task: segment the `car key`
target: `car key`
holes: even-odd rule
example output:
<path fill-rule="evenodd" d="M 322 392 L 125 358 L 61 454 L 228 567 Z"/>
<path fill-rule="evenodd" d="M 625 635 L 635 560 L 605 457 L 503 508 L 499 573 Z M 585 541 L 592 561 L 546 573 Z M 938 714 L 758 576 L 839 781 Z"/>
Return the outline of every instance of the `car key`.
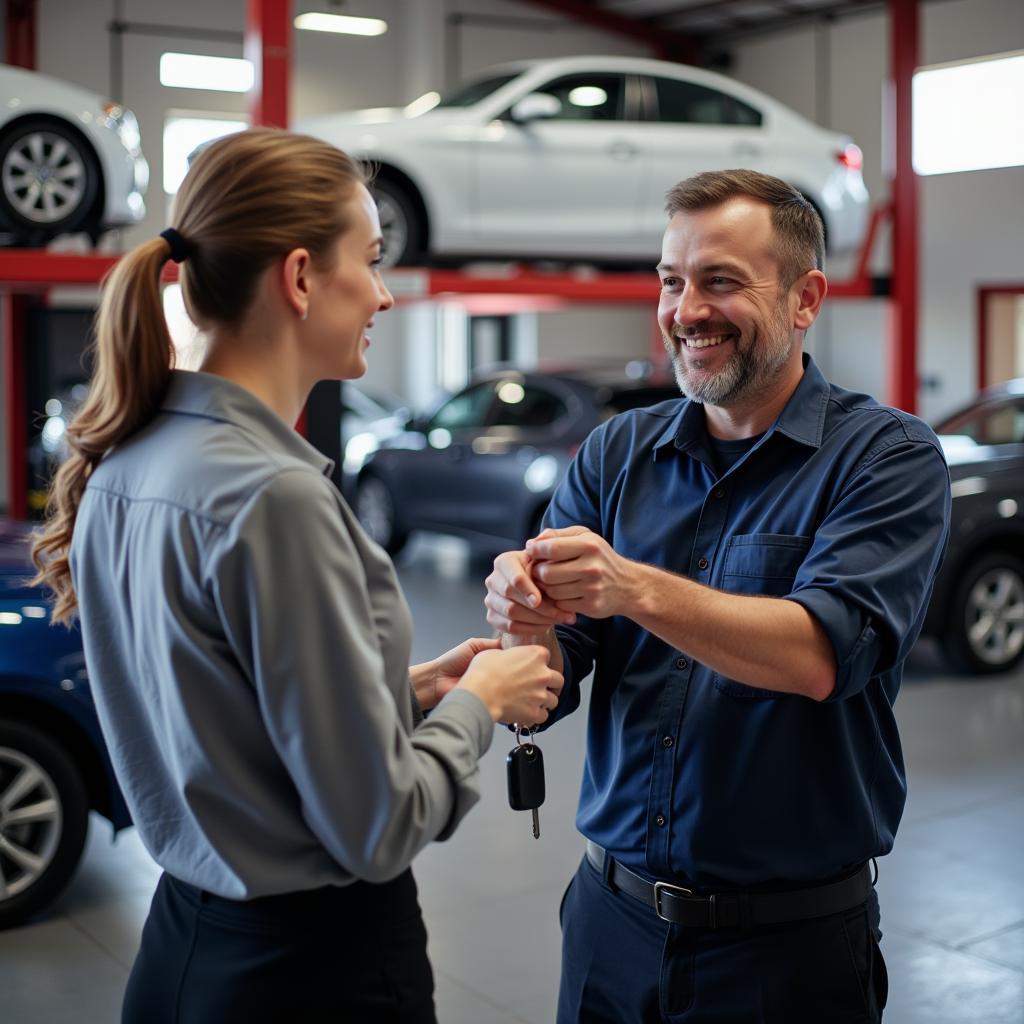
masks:
<path fill-rule="evenodd" d="M 532 812 L 533 835 L 536 840 L 540 836 L 539 809 L 545 798 L 545 782 L 542 751 L 532 740 L 532 730 L 523 730 L 516 724 L 516 745 L 507 755 L 507 771 L 509 803 L 513 810 L 528 810 Z M 523 744 L 521 737 L 524 731 L 528 732 L 529 740 Z"/>

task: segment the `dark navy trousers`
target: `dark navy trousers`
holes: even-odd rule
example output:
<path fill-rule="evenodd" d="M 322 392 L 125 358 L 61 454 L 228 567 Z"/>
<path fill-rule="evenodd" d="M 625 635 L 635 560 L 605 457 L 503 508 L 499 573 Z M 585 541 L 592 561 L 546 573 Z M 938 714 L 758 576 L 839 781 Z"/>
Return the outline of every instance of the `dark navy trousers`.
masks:
<path fill-rule="evenodd" d="M 878 941 L 876 897 L 849 911 L 819 919 L 748 929 L 694 929 L 666 923 L 638 899 L 611 889 L 585 857 L 564 896 L 561 911 L 563 938 L 562 975 L 556 1024 L 878 1024 L 887 997 L 887 976 Z"/>
<path fill-rule="evenodd" d="M 122 1024 L 424 1024 L 435 1024 L 433 978 L 426 952 L 426 934 L 410 870 L 381 886 L 363 882 L 241 902 L 213 896 L 164 875 L 158 884 L 125 996 Z"/>

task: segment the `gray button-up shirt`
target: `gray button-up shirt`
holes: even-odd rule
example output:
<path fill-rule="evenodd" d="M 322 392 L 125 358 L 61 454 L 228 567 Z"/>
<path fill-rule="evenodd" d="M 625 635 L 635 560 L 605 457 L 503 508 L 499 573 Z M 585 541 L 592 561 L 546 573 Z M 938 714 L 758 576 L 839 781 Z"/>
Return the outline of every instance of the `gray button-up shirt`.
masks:
<path fill-rule="evenodd" d="M 332 465 L 245 389 L 213 375 L 175 371 L 163 406 L 153 421 L 106 456 L 88 481 L 76 524 L 70 556 L 90 679 L 114 767 L 143 842 L 158 864 L 179 879 L 226 897 L 249 898 L 365 879 L 378 882 L 397 876 L 428 841 L 447 837 L 478 796 L 478 759 L 490 744 L 494 726 L 481 700 L 467 691 L 455 690 L 415 729 L 408 680 L 411 620 L 390 561 L 364 533 L 326 474 Z"/>

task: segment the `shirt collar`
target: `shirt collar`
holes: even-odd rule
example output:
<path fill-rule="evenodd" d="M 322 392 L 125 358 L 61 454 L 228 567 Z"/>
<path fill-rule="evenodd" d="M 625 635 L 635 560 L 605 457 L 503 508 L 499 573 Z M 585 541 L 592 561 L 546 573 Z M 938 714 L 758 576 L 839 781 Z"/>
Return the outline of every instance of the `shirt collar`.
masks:
<path fill-rule="evenodd" d="M 808 353 L 802 355 L 804 372 L 793 394 L 775 422 L 766 433 L 766 437 L 778 431 L 801 443 L 817 448 L 821 445 L 830 386 Z M 703 405 L 687 399 L 676 416 L 672 418 L 654 444 L 655 458 L 668 446 L 673 446 L 682 451 L 688 450 L 702 442 L 706 430 Z"/>
<path fill-rule="evenodd" d="M 172 370 L 169 385 L 161 405 L 162 411 L 204 417 L 234 425 L 252 435 L 262 447 L 282 451 L 301 460 L 327 476 L 333 471 L 334 463 L 281 420 L 277 414 L 245 388 L 223 377 L 196 371 Z"/>

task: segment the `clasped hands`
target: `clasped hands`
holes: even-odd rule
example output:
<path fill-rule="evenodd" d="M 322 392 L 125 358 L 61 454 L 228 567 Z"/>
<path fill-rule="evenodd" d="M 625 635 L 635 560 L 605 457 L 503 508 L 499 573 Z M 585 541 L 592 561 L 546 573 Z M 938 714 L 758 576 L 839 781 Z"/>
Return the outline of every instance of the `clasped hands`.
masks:
<path fill-rule="evenodd" d="M 503 553 L 495 559 L 493 572 L 486 579 L 487 622 L 500 632 L 519 637 L 540 636 L 558 624 L 573 624 L 578 613 L 599 619 L 626 613 L 635 599 L 636 584 L 633 563 L 616 553 L 604 538 L 581 525 L 558 529 L 547 529 L 526 543 L 525 549 Z"/>

